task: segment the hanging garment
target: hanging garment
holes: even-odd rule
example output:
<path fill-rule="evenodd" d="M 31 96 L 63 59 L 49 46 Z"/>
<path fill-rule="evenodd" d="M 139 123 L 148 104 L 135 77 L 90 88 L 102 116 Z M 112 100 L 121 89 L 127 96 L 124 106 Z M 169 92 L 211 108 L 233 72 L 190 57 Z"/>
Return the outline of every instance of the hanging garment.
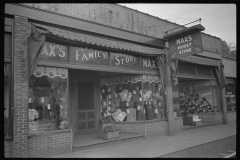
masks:
<path fill-rule="evenodd" d="M 128 108 L 127 111 L 127 121 L 136 121 L 136 109 L 132 108 Z"/>
<path fill-rule="evenodd" d="M 143 105 L 137 105 L 136 115 L 137 119 L 137 121 L 144 121 L 145 120 L 145 116 L 144 109 Z"/>
<path fill-rule="evenodd" d="M 101 95 L 103 100 L 105 100 L 106 99 L 108 94 L 107 91 L 108 87 L 106 85 L 102 85 L 101 88 Z"/>
<path fill-rule="evenodd" d="M 115 93 L 113 99 L 113 100 L 116 104 L 121 102 L 121 98 L 119 93 Z"/>
<path fill-rule="evenodd" d="M 143 91 L 143 100 L 146 101 L 149 99 L 152 93 L 152 91 L 151 90 L 147 90 L 146 92 L 145 90 L 145 94 Z"/>

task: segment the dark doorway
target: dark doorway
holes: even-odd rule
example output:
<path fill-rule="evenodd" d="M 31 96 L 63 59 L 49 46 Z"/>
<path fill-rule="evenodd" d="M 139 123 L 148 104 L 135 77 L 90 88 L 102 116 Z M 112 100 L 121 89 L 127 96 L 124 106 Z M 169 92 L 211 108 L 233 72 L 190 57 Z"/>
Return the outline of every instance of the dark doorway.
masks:
<path fill-rule="evenodd" d="M 97 127 L 95 125 L 95 119 L 94 100 L 94 82 L 92 81 L 77 81 L 77 89 L 78 95 L 77 93 L 78 108 L 77 127 L 77 133 L 79 134 L 90 133 L 95 132 Z"/>

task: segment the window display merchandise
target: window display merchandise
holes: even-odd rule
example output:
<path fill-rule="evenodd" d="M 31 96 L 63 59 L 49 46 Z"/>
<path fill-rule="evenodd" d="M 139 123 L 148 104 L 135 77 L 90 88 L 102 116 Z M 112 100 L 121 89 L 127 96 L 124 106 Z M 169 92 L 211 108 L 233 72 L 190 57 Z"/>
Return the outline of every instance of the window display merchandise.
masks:
<path fill-rule="evenodd" d="M 217 83 L 214 81 L 192 81 L 190 82 L 180 82 L 179 85 L 179 109 L 180 113 L 183 117 L 183 124 L 188 125 L 201 125 L 201 121 L 196 114 L 205 113 L 212 113 L 219 110 L 217 103 L 216 94 L 216 87 Z"/>
<path fill-rule="evenodd" d="M 67 69 L 56 68 L 44 67 L 37 67 L 33 74 L 29 80 L 29 131 L 46 131 L 60 129 L 64 129 L 68 128 L 68 124 L 66 120 L 67 116 L 67 97 L 68 93 L 67 84 Z"/>
<path fill-rule="evenodd" d="M 179 95 L 180 109 L 182 114 L 192 115 L 198 113 L 210 113 L 214 112 L 214 107 L 216 111 L 217 107 L 216 93 L 213 87 L 216 87 L 216 82 L 212 81 L 200 81 L 198 82 L 194 82 L 180 83 L 179 86 Z"/>
<path fill-rule="evenodd" d="M 155 119 L 164 119 L 164 108 L 163 104 L 164 100 L 163 95 L 162 84 L 158 76 L 142 75 L 136 76 L 130 76 L 116 77 L 106 78 L 100 79 L 100 87 L 101 91 L 100 95 L 101 103 L 101 117 L 112 116 L 115 122 L 119 122 L 128 121 L 126 122 L 141 121 Z"/>
<path fill-rule="evenodd" d="M 235 111 L 236 109 L 236 101 L 235 92 L 236 88 L 235 90 L 236 87 L 234 81 L 234 79 L 226 79 L 226 83 L 225 87 L 226 93 L 225 92 L 226 97 L 227 111 Z"/>

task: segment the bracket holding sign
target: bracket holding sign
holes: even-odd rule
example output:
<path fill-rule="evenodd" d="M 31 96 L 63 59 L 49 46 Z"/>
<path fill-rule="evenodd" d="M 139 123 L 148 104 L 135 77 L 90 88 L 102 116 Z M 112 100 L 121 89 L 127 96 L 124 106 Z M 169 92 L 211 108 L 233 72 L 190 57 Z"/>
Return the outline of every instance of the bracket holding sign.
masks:
<path fill-rule="evenodd" d="M 201 31 L 205 30 L 205 28 L 201 25 L 199 24 L 194 26 L 178 31 L 173 33 L 165 36 L 163 38 L 169 42 L 169 47 L 170 55 L 171 59 L 179 58 L 185 56 L 194 54 L 201 53 L 203 52 L 202 39 Z"/>

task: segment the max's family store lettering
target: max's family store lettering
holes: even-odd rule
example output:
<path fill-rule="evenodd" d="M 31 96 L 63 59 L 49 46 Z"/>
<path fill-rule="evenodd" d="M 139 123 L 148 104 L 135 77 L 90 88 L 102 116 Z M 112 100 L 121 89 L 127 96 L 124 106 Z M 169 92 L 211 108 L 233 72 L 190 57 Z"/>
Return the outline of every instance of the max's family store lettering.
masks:
<path fill-rule="evenodd" d="M 187 55 L 193 54 L 200 53 L 203 51 L 202 42 L 201 32 L 196 32 L 194 33 L 188 34 L 184 36 L 179 37 L 170 41 L 169 42 L 169 49 L 171 54 L 171 58 L 175 58 L 180 57 Z"/>
<path fill-rule="evenodd" d="M 45 42 L 45 43 L 42 50 L 41 49 L 41 54 L 40 61 L 48 60 L 51 61 L 56 61 L 73 63 L 92 64 L 104 66 L 109 66 L 109 57 L 112 57 L 111 58 L 110 62 L 113 67 L 134 68 L 139 68 L 154 69 L 158 67 L 155 59 L 129 55 L 117 53 L 102 51 L 85 48 L 70 46 L 69 51 L 67 46 L 52 43 L 48 42 Z M 142 58 L 142 64 L 140 64 L 141 60 Z"/>

